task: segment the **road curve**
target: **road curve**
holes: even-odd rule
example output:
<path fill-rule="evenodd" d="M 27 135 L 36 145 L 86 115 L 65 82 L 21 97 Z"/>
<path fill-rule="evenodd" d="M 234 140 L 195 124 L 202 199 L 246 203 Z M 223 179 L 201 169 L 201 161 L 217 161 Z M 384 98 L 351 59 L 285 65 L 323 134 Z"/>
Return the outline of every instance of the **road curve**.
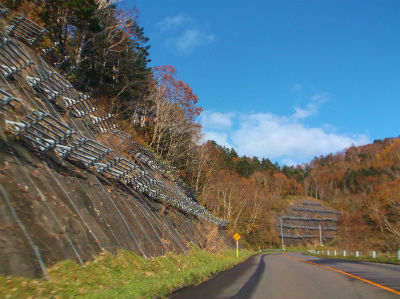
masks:
<path fill-rule="evenodd" d="M 274 254 L 261 254 L 252 257 L 245 262 L 238 265 L 195 287 L 188 287 L 174 293 L 170 298 L 177 299 L 195 298 L 220 299 L 224 298 L 245 299 L 270 299 L 280 298 L 285 299 L 296 298 L 300 299 L 305 298 L 309 299 L 316 298 L 377 298 L 381 299 L 390 298 L 400 298 L 400 266 L 338 259 L 323 258 L 308 256 L 303 253 L 276 253 Z"/>

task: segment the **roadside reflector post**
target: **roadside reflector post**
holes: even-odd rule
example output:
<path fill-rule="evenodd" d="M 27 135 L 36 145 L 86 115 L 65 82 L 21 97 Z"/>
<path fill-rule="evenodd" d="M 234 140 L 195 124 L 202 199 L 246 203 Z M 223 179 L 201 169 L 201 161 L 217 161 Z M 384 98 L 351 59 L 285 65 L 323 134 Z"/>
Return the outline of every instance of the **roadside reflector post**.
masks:
<path fill-rule="evenodd" d="M 321 248 L 323 246 L 322 242 L 322 238 L 321 225 L 319 225 L 319 230 L 320 244 Z"/>
<path fill-rule="evenodd" d="M 400 250 L 397 251 L 397 257 L 399 261 L 400 259 Z"/>
<path fill-rule="evenodd" d="M 236 246 L 237 244 L 236 248 L 237 246 L 236 250 L 237 248 L 237 258 L 238 256 L 239 249 L 238 246 L 238 242 L 241 237 L 237 232 L 234 236 L 233 236 L 237 243 Z"/>
<path fill-rule="evenodd" d="M 280 219 L 281 232 L 281 236 L 282 250 L 285 251 L 283 237 L 283 227 L 282 223 L 283 219 Z"/>
<path fill-rule="evenodd" d="M 374 258 L 375 260 L 376 256 L 376 251 L 372 251 L 372 258 Z"/>

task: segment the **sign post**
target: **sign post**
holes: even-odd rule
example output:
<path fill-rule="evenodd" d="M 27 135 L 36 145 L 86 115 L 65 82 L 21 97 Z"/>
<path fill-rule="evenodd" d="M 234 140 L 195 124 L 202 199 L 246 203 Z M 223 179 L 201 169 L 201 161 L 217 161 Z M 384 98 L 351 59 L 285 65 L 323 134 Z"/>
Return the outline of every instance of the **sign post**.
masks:
<path fill-rule="evenodd" d="M 233 236 L 237 243 L 237 258 L 238 256 L 238 250 L 239 252 L 238 245 L 238 240 L 242 237 L 237 233 Z"/>

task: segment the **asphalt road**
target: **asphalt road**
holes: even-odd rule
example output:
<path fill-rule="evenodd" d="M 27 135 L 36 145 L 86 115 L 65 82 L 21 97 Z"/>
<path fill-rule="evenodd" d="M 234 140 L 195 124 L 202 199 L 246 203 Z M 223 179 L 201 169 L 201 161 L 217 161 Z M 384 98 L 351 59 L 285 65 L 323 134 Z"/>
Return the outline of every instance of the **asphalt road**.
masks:
<path fill-rule="evenodd" d="M 319 298 L 338 298 L 342 299 L 351 298 L 400 298 L 400 266 L 338 259 L 330 259 L 308 256 L 302 253 L 275 253 L 273 254 L 262 254 L 252 257 L 247 261 L 219 274 L 214 278 L 195 287 L 187 287 L 173 294 L 170 298 L 176 299 L 215 298 L 272 299 L 277 298 L 288 299 L 293 298 L 306 299 Z"/>

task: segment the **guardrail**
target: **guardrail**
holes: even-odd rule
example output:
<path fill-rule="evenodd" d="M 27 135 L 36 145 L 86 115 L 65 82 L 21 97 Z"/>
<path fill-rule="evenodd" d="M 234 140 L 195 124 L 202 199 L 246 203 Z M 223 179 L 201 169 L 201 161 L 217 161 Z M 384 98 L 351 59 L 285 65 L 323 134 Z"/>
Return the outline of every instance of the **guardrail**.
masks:
<path fill-rule="evenodd" d="M 333 256 L 352 257 L 360 258 L 364 257 L 368 257 L 374 259 L 378 258 L 382 258 L 395 259 L 400 260 L 400 250 L 396 251 L 368 251 L 364 252 L 362 251 L 336 250 L 308 250 L 309 253 L 319 255 Z"/>

